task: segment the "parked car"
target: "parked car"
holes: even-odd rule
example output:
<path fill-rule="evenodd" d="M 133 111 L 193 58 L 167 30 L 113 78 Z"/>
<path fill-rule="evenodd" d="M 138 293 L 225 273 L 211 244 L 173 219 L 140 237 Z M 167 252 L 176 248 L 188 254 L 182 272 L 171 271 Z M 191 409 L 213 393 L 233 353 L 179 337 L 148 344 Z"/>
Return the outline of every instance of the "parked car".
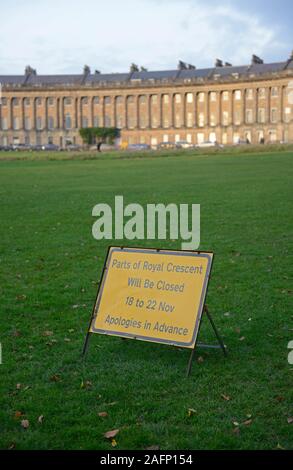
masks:
<path fill-rule="evenodd" d="M 67 145 L 65 149 L 68 151 L 80 151 L 84 148 L 80 145 L 74 144 L 71 144 Z M 96 149 L 96 146 L 95 147 Z"/>
<path fill-rule="evenodd" d="M 45 151 L 59 151 L 60 149 L 61 148 L 57 145 L 53 144 L 45 144 L 41 146 L 41 149 Z"/>
<path fill-rule="evenodd" d="M 217 148 L 221 148 L 225 147 L 223 145 L 218 143 L 219 142 L 206 141 L 205 142 L 199 143 L 197 145 L 198 148 L 207 148 L 212 147 Z"/>
<path fill-rule="evenodd" d="M 173 149 L 175 148 L 175 144 L 172 142 L 163 142 L 159 143 L 157 148 L 160 149 Z"/>
<path fill-rule="evenodd" d="M 131 144 L 128 146 L 128 150 L 148 150 L 150 149 L 150 145 L 146 144 Z"/>
<path fill-rule="evenodd" d="M 176 148 L 188 149 L 192 149 L 195 148 L 194 144 L 191 143 L 185 140 L 180 140 L 182 141 L 177 141 L 175 145 L 176 145 Z"/>

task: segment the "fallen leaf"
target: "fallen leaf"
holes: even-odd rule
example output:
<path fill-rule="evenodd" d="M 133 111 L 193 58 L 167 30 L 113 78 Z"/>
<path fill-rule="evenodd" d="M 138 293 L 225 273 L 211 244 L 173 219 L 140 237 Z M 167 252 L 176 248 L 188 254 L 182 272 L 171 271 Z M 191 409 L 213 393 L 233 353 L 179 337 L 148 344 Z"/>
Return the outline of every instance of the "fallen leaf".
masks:
<path fill-rule="evenodd" d="M 117 445 L 117 443 L 115 439 L 112 439 L 111 442 L 112 447 L 116 447 Z"/>
<path fill-rule="evenodd" d="M 114 429 L 116 430 L 112 430 L 105 433 L 104 436 L 105 438 L 110 439 L 114 438 L 119 432 L 119 429 Z"/>
<path fill-rule="evenodd" d="M 29 426 L 29 421 L 25 419 L 26 420 L 22 420 L 21 422 L 21 426 L 25 429 L 27 429 Z"/>
<path fill-rule="evenodd" d="M 16 442 L 13 442 L 9 445 L 8 450 L 10 450 L 14 449 L 16 444 L 14 443 Z"/>
<path fill-rule="evenodd" d="M 293 417 L 288 417 L 287 420 L 288 424 L 292 424 L 293 422 Z"/>
<path fill-rule="evenodd" d="M 189 408 L 188 411 L 188 417 L 190 417 L 195 414 L 196 414 L 196 410 L 192 408 Z"/>
<path fill-rule="evenodd" d="M 198 363 L 203 363 L 204 362 L 204 358 L 201 356 L 199 356 L 197 360 Z"/>
<path fill-rule="evenodd" d="M 230 399 L 230 396 L 223 394 L 221 396 L 224 400 L 229 401 L 230 401 L 231 397 Z"/>
<path fill-rule="evenodd" d="M 47 330 L 46 329 L 43 333 L 43 336 L 52 336 L 53 335 L 53 331 Z"/>
<path fill-rule="evenodd" d="M 113 406 L 117 404 L 119 402 L 115 401 L 113 402 L 107 403 L 106 406 Z"/>
<path fill-rule="evenodd" d="M 275 399 L 277 402 L 282 402 L 284 399 L 284 397 L 282 396 L 276 396 Z"/>
<path fill-rule="evenodd" d="M 241 341 L 245 340 L 245 337 L 243 335 L 240 339 L 239 337 L 239 341 Z"/>
<path fill-rule="evenodd" d="M 243 422 L 243 424 L 247 426 L 251 425 L 252 423 L 252 419 L 249 419 Z"/>
<path fill-rule="evenodd" d="M 42 415 L 41 414 L 38 418 L 38 423 L 41 424 L 43 423 L 44 416 Z"/>
<path fill-rule="evenodd" d="M 104 411 L 105 412 L 99 412 L 98 415 L 100 417 L 107 417 L 108 415 L 108 413 Z"/>
<path fill-rule="evenodd" d="M 239 423 L 236 421 L 235 422 L 234 420 L 233 425 L 237 427 L 239 426 Z"/>
<path fill-rule="evenodd" d="M 23 414 L 21 411 L 16 411 L 14 415 L 17 420 L 19 418 L 24 415 Z"/>
<path fill-rule="evenodd" d="M 16 385 L 16 389 L 20 390 L 21 388 L 21 383 L 17 383 Z"/>
<path fill-rule="evenodd" d="M 55 374 L 51 376 L 50 379 L 51 381 L 56 382 L 60 381 L 60 376 L 59 374 Z"/>
<path fill-rule="evenodd" d="M 235 330 L 236 333 L 240 334 L 241 330 L 239 327 L 236 327 Z"/>
<path fill-rule="evenodd" d="M 235 435 L 239 435 L 240 434 L 240 430 L 239 427 L 235 427 L 232 431 Z"/>

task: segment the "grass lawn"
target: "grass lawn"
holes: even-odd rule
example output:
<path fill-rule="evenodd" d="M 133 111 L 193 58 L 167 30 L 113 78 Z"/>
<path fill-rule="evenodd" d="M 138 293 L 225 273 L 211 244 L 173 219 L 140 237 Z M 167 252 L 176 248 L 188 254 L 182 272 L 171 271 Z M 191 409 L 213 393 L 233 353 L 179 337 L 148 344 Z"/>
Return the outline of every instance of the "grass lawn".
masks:
<path fill-rule="evenodd" d="M 293 339 L 292 316 L 292 235 L 293 209 L 292 192 L 293 152 L 246 154 L 197 155 L 177 152 L 171 156 L 147 156 L 140 158 L 113 158 L 66 160 L 4 160 L 0 162 L 0 199 L 1 203 L 0 250 L 1 297 L 0 336 L 3 363 L 0 367 L 0 447 L 20 449 L 112 449 L 112 444 L 102 436 L 108 430 L 119 429 L 116 449 L 145 449 L 151 446 L 167 449 L 260 449 L 293 448 L 292 430 L 287 420 L 292 416 L 292 367 L 288 363 L 288 342 Z M 136 202 L 144 205 L 152 202 L 201 203 L 201 249 L 215 251 L 215 258 L 207 302 L 229 350 L 227 360 L 218 350 L 198 350 L 190 378 L 184 377 L 190 351 L 160 345 L 97 335 L 92 336 L 87 359 L 83 361 L 80 354 L 99 280 L 108 242 L 96 242 L 91 235 L 93 206 L 100 202 L 113 203 L 115 194 L 124 194 L 125 203 Z M 137 242 L 133 245 L 180 249 L 180 241 Z M 200 340 L 215 341 L 206 319 L 200 333 Z M 30 421 L 27 430 L 21 424 L 22 420 Z M 108 417 L 99 417 L 99 412 L 108 412 Z"/>

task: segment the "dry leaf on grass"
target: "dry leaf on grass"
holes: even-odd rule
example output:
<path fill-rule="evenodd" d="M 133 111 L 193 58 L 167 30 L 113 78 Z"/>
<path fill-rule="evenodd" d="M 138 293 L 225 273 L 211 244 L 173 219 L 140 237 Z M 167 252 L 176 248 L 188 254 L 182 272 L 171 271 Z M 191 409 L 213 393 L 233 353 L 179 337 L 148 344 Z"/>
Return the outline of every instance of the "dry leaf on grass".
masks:
<path fill-rule="evenodd" d="M 196 410 L 192 408 L 189 408 L 188 411 L 188 417 L 190 417 L 195 414 L 196 414 Z"/>
<path fill-rule="evenodd" d="M 38 423 L 41 424 L 43 423 L 44 416 L 42 415 L 41 414 L 38 418 Z"/>
<path fill-rule="evenodd" d="M 243 424 L 247 426 L 251 425 L 252 423 L 252 419 L 249 419 L 243 422 Z"/>
<path fill-rule="evenodd" d="M 107 417 L 108 415 L 108 413 L 104 411 L 105 412 L 99 412 L 98 415 L 100 417 Z"/>
<path fill-rule="evenodd" d="M 231 399 L 231 397 L 227 395 L 223 394 L 220 396 L 226 401 L 230 401 Z"/>
<path fill-rule="evenodd" d="M 43 333 L 43 336 L 52 336 L 53 335 L 53 331 L 47 330 L 46 329 Z"/>
<path fill-rule="evenodd" d="M 289 417 L 288 416 L 287 421 L 288 424 L 292 424 L 293 422 L 293 417 Z"/>
<path fill-rule="evenodd" d="M 112 439 L 119 433 L 119 429 L 117 429 L 109 431 L 104 434 L 104 437 L 108 439 Z"/>
<path fill-rule="evenodd" d="M 20 411 L 16 411 L 14 416 L 15 416 L 16 419 L 21 418 L 19 417 L 23 416 L 23 413 Z"/>
<path fill-rule="evenodd" d="M 60 381 L 61 379 L 60 375 L 59 374 L 55 374 L 51 376 L 50 379 L 51 381 L 56 382 Z"/>
<path fill-rule="evenodd" d="M 112 439 L 111 442 L 112 447 L 116 447 L 117 445 L 117 443 L 115 439 Z"/>

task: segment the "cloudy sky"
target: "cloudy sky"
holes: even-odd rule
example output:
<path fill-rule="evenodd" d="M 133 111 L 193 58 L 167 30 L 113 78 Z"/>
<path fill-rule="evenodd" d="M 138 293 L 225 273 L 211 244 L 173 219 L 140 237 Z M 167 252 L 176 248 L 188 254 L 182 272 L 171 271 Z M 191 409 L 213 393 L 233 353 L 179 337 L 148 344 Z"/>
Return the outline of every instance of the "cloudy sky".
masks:
<path fill-rule="evenodd" d="M 127 71 L 132 61 L 151 70 L 161 70 L 176 67 L 179 58 L 200 67 L 212 66 L 215 58 L 219 57 L 236 65 L 249 63 L 252 53 L 259 55 L 267 62 L 287 59 L 293 48 L 293 4 L 292 0 L 108 0 L 0 0 L 1 25 L 0 30 L 0 74 L 22 74 L 26 65 L 34 66 L 39 74 L 52 73 L 80 73 L 84 64 L 88 64 L 93 70 L 98 69 L 105 73 Z"/>

